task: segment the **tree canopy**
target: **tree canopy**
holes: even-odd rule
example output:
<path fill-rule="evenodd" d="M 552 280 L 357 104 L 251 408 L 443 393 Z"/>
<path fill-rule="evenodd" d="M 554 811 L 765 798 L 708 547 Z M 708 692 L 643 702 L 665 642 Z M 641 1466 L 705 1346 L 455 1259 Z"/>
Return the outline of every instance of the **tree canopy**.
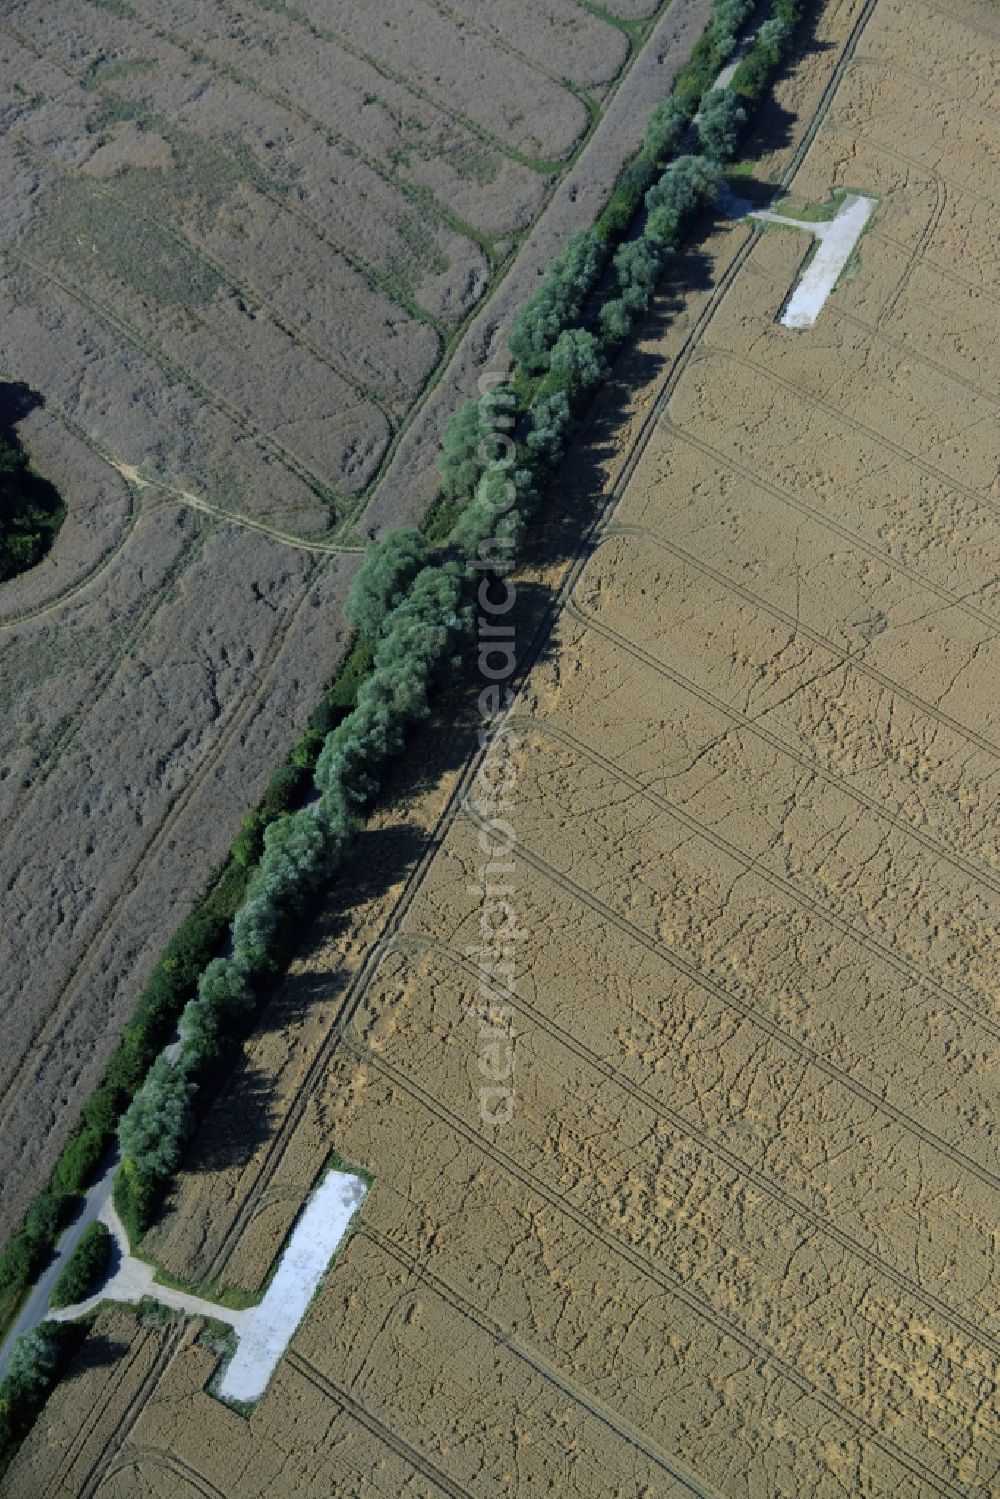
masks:
<path fill-rule="evenodd" d="M 428 549 L 426 540 L 417 529 L 401 528 L 390 532 L 370 547 L 348 593 L 345 612 L 351 622 L 362 634 L 373 637 L 377 635 L 391 612 L 404 596 L 412 579 L 424 564 Z"/>
<path fill-rule="evenodd" d="M 706 156 L 713 162 L 724 163 L 733 160 L 746 118 L 746 113 L 738 94 L 728 89 L 713 89 L 704 98 L 698 120 L 699 141 Z"/>
<path fill-rule="evenodd" d="M 12 577 L 37 563 L 48 549 L 63 520 L 64 508 L 54 487 L 33 472 L 24 453 L 13 434 L 0 432 L 0 582 Z"/>

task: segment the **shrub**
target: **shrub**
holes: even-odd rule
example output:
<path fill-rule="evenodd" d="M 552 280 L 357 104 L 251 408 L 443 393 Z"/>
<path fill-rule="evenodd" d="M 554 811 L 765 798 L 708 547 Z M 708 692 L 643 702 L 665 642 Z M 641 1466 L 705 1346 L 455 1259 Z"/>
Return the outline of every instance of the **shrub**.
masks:
<path fill-rule="evenodd" d="M 222 1046 L 222 1035 L 218 1015 L 203 1001 L 197 998 L 189 1001 L 182 1012 L 179 1023 L 182 1041 L 180 1054 L 185 1071 L 191 1073 L 201 1068 L 220 1053 Z"/>
<path fill-rule="evenodd" d="M 51 1183 L 56 1193 L 71 1195 L 80 1193 L 92 1178 L 106 1151 L 109 1133 L 113 1131 L 118 1117 L 114 1113 L 109 1129 L 98 1129 L 88 1126 L 74 1134 L 67 1142 L 62 1151 L 52 1176 Z"/>
<path fill-rule="evenodd" d="M 325 819 L 315 807 L 308 807 L 282 817 L 270 824 L 265 833 L 264 850 L 260 864 L 251 882 L 248 898 L 255 899 L 265 896 L 281 913 L 300 908 L 307 896 L 316 888 L 327 872 L 330 849 Z"/>
<path fill-rule="evenodd" d="M 697 210 L 714 198 L 719 172 L 718 167 L 699 156 L 687 156 L 678 159 L 671 170 L 665 172 L 647 195 L 646 202 L 649 212 L 646 235 L 663 249 L 672 249 L 678 244 L 684 227 Z"/>
<path fill-rule="evenodd" d="M 739 32 L 745 22 L 754 10 L 757 0 L 715 0 L 712 21 L 712 39 L 716 55 L 720 63 L 725 61 L 732 53 L 735 48 Z"/>
<path fill-rule="evenodd" d="M 532 460 L 542 469 L 555 464 L 563 453 L 571 425 L 571 411 L 566 390 L 559 389 L 541 393 L 533 400 L 529 409 L 531 424 L 525 438 L 525 447 Z"/>
<path fill-rule="evenodd" d="M 436 461 L 440 476 L 440 487 L 446 498 L 452 499 L 471 495 L 484 464 L 479 451 L 483 436 L 480 404 L 477 398 L 466 403 L 451 417 L 445 428 L 442 438 L 442 446 Z"/>
<path fill-rule="evenodd" d="M 520 311 L 514 321 L 508 346 L 512 356 L 523 371 L 531 374 L 547 368 L 550 354 L 562 332 L 577 322 L 586 299 L 596 284 L 602 270 L 606 252 L 603 242 L 595 230 L 580 231 L 571 238 L 565 251 L 552 262 L 539 290 Z"/>
<path fill-rule="evenodd" d="M 627 337 L 632 328 L 632 313 L 628 305 L 621 298 L 610 298 L 603 303 L 600 310 L 598 322 L 601 341 L 609 349 L 621 344 Z"/>
<path fill-rule="evenodd" d="M 676 96 L 670 95 L 652 110 L 643 138 L 642 155 L 660 166 L 673 157 L 682 142 L 684 134 L 691 117 L 688 109 Z"/>
<path fill-rule="evenodd" d="M 232 856 L 243 868 L 249 868 L 259 860 L 263 844 L 263 834 L 265 827 L 283 813 L 294 808 L 308 784 L 309 777 L 308 770 L 300 764 L 285 762 L 277 768 L 269 781 L 260 805 L 246 819 L 233 845 Z"/>
<path fill-rule="evenodd" d="M 84 1103 L 82 1111 L 84 1119 L 91 1129 L 106 1138 L 116 1130 L 120 1111 L 118 1095 L 115 1090 L 105 1085 L 93 1092 Z"/>
<path fill-rule="evenodd" d="M 594 334 L 582 328 L 568 328 L 561 334 L 552 351 L 548 373 L 538 389 L 541 396 L 560 391 L 565 392 L 571 406 L 607 376 L 607 367 L 599 340 Z"/>
<path fill-rule="evenodd" d="M 26 1236 L 22 1230 L 9 1241 L 0 1259 L 0 1289 L 4 1296 L 17 1295 L 27 1286 L 38 1264 L 37 1247 Z"/>
<path fill-rule="evenodd" d="M 704 97 L 698 122 L 699 141 L 705 155 L 713 162 L 726 163 L 734 157 L 743 127 L 746 121 L 746 113 L 737 94 L 728 89 L 714 89 Z"/>
<path fill-rule="evenodd" d="M 598 218 L 594 229 L 606 244 L 617 243 L 628 230 L 646 192 L 655 180 L 661 168 L 675 153 L 680 146 L 688 123 L 693 112 L 691 105 L 672 94 L 653 110 L 646 127 L 640 152 L 623 170 L 617 180 L 611 196 Z"/>
<path fill-rule="evenodd" d="M 790 39 L 793 25 L 798 18 L 798 6 L 787 6 L 783 15 L 776 14 L 781 7 L 775 5 L 775 13 L 758 30 L 751 46 L 737 68 L 730 85 L 733 92 L 753 104 L 762 97 L 779 66 Z"/>
<path fill-rule="evenodd" d="M 710 27 L 699 39 L 692 51 L 691 57 L 676 79 L 673 88 L 673 96 L 684 109 L 690 118 L 694 116 L 704 91 L 710 87 L 721 66 Z"/>
<path fill-rule="evenodd" d="M 244 972 L 232 959 L 216 958 L 207 965 L 198 982 L 198 998 L 218 1015 L 220 1022 L 227 1023 L 248 1013 L 253 1007 L 255 997 Z"/>
<path fill-rule="evenodd" d="M 17 1399 L 35 1399 L 48 1387 L 57 1362 L 57 1340 L 48 1323 L 43 1324 L 17 1338 L 13 1344 L 7 1372 L 2 1385 L 10 1387 L 10 1393 Z M 9 1393 L 5 1387 L 4 1396 Z"/>
<path fill-rule="evenodd" d="M 622 246 L 615 255 L 613 263 L 617 280 L 619 298 L 631 314 L 641 314 L 647 310 L 654 288 L 668 257 L 668 251 L 647 235 L 642 236 Z"/>
<path fill-rule="evenodd" d="M 453 528 L 449 539 L 451 548 L 464 562 L 482 557 L 483 547 L 493 542 L 492 554 L 496 560 L 507 559 L 519 540 L 524 516 L 534 502 L 534 488 L 531 471 L 512 460 L 486 471 L 474 497 Z"/>
<path fill-rule="evenodd" d="M 119 1125 L 119 1136 L 123 1157 L 132 1161 L 138 1174 L 149 1179 L 164 1178 L 178 1162 L 190 1115 L 190 1106 L 195 1088 L 183 1069 L 172 1063 L 162 1054 L 154 1062 L 142 1087 L 135 1096 Z"/>
<path fill-rule="evenodd" d="M 613 192 L 597 220 L 595 230 L 608 245 L 618 242 L 628 230 L 643 199 L 645 193 L 657 177 L 659 169 L 655 158 L 643 152 L 624 168 L 617 180 Z"/>
<path fill-rule="evenodd" d="M 497 385 L 477 399 L 466 403 L 450 420 L 445 430 L 437 463 L 441 476 L 441 491 L 447 501 L 470 497 L 482 474 L 489 465 L 504 456 L 507 445 L 506 434 L 513 424 L 514 394 L 508 385 Z"/>
<path fill-rule="evenodd" d="M 66 1204 L 63 1198 L 49 1191 L 38 1196 L 31 1205 L 26 1214 L 24 1231 L 30 1240 L 47 1248 L 53 1243 L 61 1225 Z"/>
<path fill-rule="evenodd" d="M 358 691 L 362 682 L 366 679 L 370 671 L 374 655 L 375 643 L 371 637 L 359 634 L 355 639 L 334 683 L 311 720 L 311 725 L 321 729 L 323 739 L 356 704 Z"/>
<path fill-rule="evenodd" d="M 350 621 L 361 634 L 373 638 L 377 635 L 388 615 L 404 596 L 409 583 L 424 564 L 428 548 L 424 536 L 416 529 L 402 528 L 388 534 L 369 549 L 349 591 L 345 611 Z"/>
<path fill-rule="evenodd" d="M 85 1300 L 97 1289 L 107 1273 L 111 1258 L 112 1242 L 109 1230 L 102 1222 L 94 1222 L 85 1229 L 56 1283 L 51 1298 L 51 1305 L 59 1309 Z"/>
<path fill-rule="evenodd" d="M 9 1243 L 0 1259 L 0 1292 L 9 1297 L 17 1296 L 26 1288 L 48 1257 L 65 1220 L 66 1212 L 72 1201 L 70 1197 L 50 1192 L 39 1195 L 28 1209 L 21 1230 Z"/>
<path fill-rule="evenodd" d="M 162 1190 L 163 1179 L 141 1173 L 133 1160 L 128 1157 L 122 1164 L 115 1176 L 112 1195 L 116 1210 L 132 1246 L 139 1242 L 152 1220 L 158 1192 Z"/>

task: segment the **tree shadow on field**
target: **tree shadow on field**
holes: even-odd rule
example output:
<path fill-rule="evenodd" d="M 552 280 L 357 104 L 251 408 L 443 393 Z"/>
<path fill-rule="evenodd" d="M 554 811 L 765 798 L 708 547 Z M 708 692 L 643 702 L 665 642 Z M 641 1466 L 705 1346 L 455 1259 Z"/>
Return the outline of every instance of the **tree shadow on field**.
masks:
<path fill-rule="evenodd" d="M 16 425 L 33 411 L 44 404 L 42 396 L 22 381 L 8 381 L 0 380 L 0 434 L 9 440 Z"/>
<path fill-rule="evenodd" d="M 274 975 L 250 1029 L 253 1037 L 285 1036 L 287 1052 L 294 1048 L 296 1034 L 321 1003 L 332 1007 L 336 1017 L 352 974 L 343 962 L 324 967 L 327 953 L 349 930 L 355 912 L 394 887 L 401 887 L 428 849 L 429 841 L 423 831 L 405 823 L 392 828 L 366 827 L 359 833 L 349 859 L 328 891 L 304 912 L 288 945 L 294 965 Z M 274 1073 L 252 1065 L 245 1056 L 230 1050 L 204 1088 L 211 1101 L 183 1159 L 183 1173 L 200 1174 L 245 1165 L 256 1149 L 272 1138 L 275 1122 Z M 465 759 L 449 735 L 447 754 L 438 762 L 428 748 L 417 776 L 400 775 L 398 789 L 386 788 L 386 796 L 418 796 L 422 788 L 435 784 L 447 760 Z M 177 1191 L 171 1187 L 163 1201 L 164 1212 L 177 1203 Z"/>
<path fill-rule="evenodd" d="M 272 1135 L 275 1111 L 273 1077 L 242 1059 L 234 1068 L 230 1055 L 229 1066 L 213 1092 L 212 1101 L 183 1161 L 183 1171 L 196 1173 L 219 1170 L 247 1162 L 259 1146 L 263 1145 Z M 164 1212 L 176 1203 L 178 1194 L 173 1177 L 160 1209 Z"/>
<path fill-rule="evenodd" d="M 323 1006 L 325 1035 L 332 1035 L 345 1016 L 350 982 L 357 971 L 358 913 L 366 906 L 402 890 L 438 837 L 407 810 L 460 770 L 474 753 L 483 721 L 477 700 L 486 683 L 473 641 L 450 668 L 430 719 L 412 732 L 397 764 L 388 772 L 376 807 L 394 806 L 395 824 L 363 827 L 335 881 L 300 918 L 287 951 L 292 965 L 274 977 L 253 1020 L 253 1035 L 280 1037 L 279 1067 L 296 1046 L 298 1033 Z M 721 225 L 732 221 L 720 210 L 703 214 L 682 249 L 670 260 L 650 308 L 619 352 L 609 376 L 581 418 L 565 458 L 550 479 L 529 526 L 518 577 L 516 605 L 504 619 L 513 624 L 518 669 L 511 686 L 532 667 L 554 656 L 560 647 L 552 626 L 567 568 L 593 553 L 598 523 L 608 504 L 611 464 L 623 451 L 623 431 L 630 422 L 629 445 L 655 408 L 647 400 L 636 406 L 635 390 L 651 388 L 681 354 L 695 329 L 701 301 L 691 305 L 692 294 L 709 294 L 714 285 L 715 259 L 708 242 Z M 286 1115 L 290 1100 L 274 1103 L 275 1068 L 257 1068 L 244 1055 L 230 1053 L 210 1094 L 211 1103 L 185 1155 L 179 1184 L 165 1206 L 180 1204 L 184 1175 L 244 1168 Z M 774 104 L 764 107 L 746 143 L 748 160 L 788 143 L 793 117 Z M 822 0 L 811 0 L 784 72 L 808 53 L 827 49 L 815 36 Z M 331 954 L 344 938 L 350 940 L 353 961 Z M 315 1024 L 308 1039 L 310 1061 L 318 1044 Z M 388 905 L 370 935 L 378 936 Z M 775 189 L 760 181 L 760 192 Z"/>
<path fill-rule="evenodd" d="M 129 1344 L 121 1338 L 81 1327 L 81 1342 L 71 1351 L 63 1380 L 69 1380 L 93 1370 L 108 1368 L 119 1363 L 129 1350 Z"/>
<path fill-rule="evenodd" d="M 529 562 L 540 568 L 563 565 L 579 556 L 591 544 L 586 539 L 608 503 L 608 466 L 622 449 L 622 431 L 626 425 L 636 389 L 650 386 L 663 370 L 669 356 L 659 351 L 663 339 L 679 317 L 687 315 L 687 299 L 692 293 L 709 292 L 713 285 L 712 260 L 701 245 L 716 228 L 714 217 L 706 214 L 697 224 L 695 236 L 669 261 L 649 311 L 638 323 L 617 356 L 609 376 L 582 419 L 570 449 L 547 488 L 526 547 Z"/>
<path fill-rule="evenodd" d="M 817 27 L 824 8 L 824 0 L 807 0 L 801 19 L 797 25 L 780 67 L 765 96 L 756 107 L 751 127 L 741 149 L 741 155 L 748 160 L 785 148 L 791 143 L 793 130 L 798 117 L 777 103 L 776 88 L 791 75 L 807 56 L 824 53 L 835 49 L 835 43 L 819 40 Z"/>

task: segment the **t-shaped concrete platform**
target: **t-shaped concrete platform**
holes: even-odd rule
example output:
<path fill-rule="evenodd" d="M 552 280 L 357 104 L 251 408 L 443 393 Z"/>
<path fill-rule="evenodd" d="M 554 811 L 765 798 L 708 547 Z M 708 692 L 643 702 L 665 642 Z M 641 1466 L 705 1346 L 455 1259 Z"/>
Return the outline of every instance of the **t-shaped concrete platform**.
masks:
<path fill-rule="evenodd" d="M 212 1318 L 230 1325 L 237 1334 L 237 1348 L 220 1382 L 219 1393 L 224 1398 L 250 1402 L 261 1396 L 285 1349 L 294 1334 L 335 1251 L 366 1194 L 365 1184 L 354 1174 L 331 1170 L 310 1198 L 294 1228 L 271 1283 L 259 1305 L 237 1311 L 156 1282 L 154 1267 L 128 1253 L 128 1238 L 110 1199 L 99 1214 L 116 1239 L 121 1258 L 111 1279 L 90 1299 L 50 1314 L 54 1320 L 71 1320 L 86 1314 L 107 1299 L 136 1304 L 146 1297 L 190 1315 Z"/>
<path fill-rule="evenodd" d="M 750 215 L 758 220 L 804 231 L 814 236 L 819 241 L 816 253 L 790 298 L 779 321 L 789 328 L 803 329 L 813 326 L 828 296 L 847 263 L 850 256 L 877 204 L 875 199 L 856 194 L 848 193 L 837 213 L 832 219 L 820 221 L 799 220 L 771 210 L 757 210 Z"/>

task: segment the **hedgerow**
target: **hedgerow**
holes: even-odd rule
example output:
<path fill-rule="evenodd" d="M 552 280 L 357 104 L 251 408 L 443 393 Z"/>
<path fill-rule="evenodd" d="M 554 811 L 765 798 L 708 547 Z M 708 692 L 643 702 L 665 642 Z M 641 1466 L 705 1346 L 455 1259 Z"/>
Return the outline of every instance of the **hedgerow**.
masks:
<path fill-rule="evenodd" d="M 45 1322 L 17 1339 L 12 1350 L 7 1373 L 0 1382 L 0 1479 L 5 1473 L 56 1379 L 63 1354 L 73 1340 L 73 1332 L 57 1323 Z"/>
<path fill-rule="evenodd" d="M 103 1222 L 90 1223 L 84 1231 L 56 1283 L 51 1296 L 51 1305 L 56 1308 L 74 1305 L 88 1298 L 98 1287 L 106 1275 L 111 1260 L 112 1242 L 110 1232 Z"/>
<path fill-rule="evenodd" d="M 429 693 L 467 623 L 460 563 L 516 549 L 537 494 L 537 483 L 563 452 L 575 411 L 607 374 L 606 352 L 624 339 L 635 315 L 646 309 L 658 276 L 692 219 L 714 196 L 723 160 L 731 155 L 746 113 L 737 96 L 721 89 L 706 99 L 698 129 L 702 153 L 680 157 L 657 174 L 645 192 L 646 222 L 640 237 L 617 250 L 612 265 L 616 286 L 598 313 L 596 333 L 582 325 L 584 310 L 608 261 L 607 243 L 595 229 L 576 234 L 550 267 L 540 288 L 515 319 L 508 345 L 515 364 L 512 387 L 531 396 L 522 405 L 519 440 L 505 435 L 513 397 L 509 386 L 462 407 L 446 429 L 439 464 L 443 497 L 450 502 L 471 495 L 448 534 L 444 560 L 427 565 L 427 538 L 410 529 L 391 533 L 371 548 L 353 583 L 346 611 L 362 637 L 375 642 L 370 673 L 359 685 L 355 707 L 328 734 L 315 763 L 316 802 L 278 818 L 265 829 L 261 856 L 231 925 L 232 975 L 238 975 L 249 1005 L 252 985 L 278 964 L 283 934 L 314 892 L 343 864 L 359 820 L 380 790 L 383 767 L 402 750 L 408 729 L 429 713 Z M 215 1057 L 230 1024 L 201 991 L 185 1013 L 184 1042 L 175 1064 L 155 1064 L 119 1130 L 124 1163 L 117 1189 L 131 1224 L 142 1229 L 155 1204 L 159 1185 L 172 1173 L 192 1118 L 191 1103 L 202 1071 Z M 668 101 L 653 115 L 644 145 L 647 160 L 679 143 L 689 117 L 686 105 Z M 716 57 L 724 61 L 750 8 L 743 0 L 716 0 L 713 26 Z"/>

